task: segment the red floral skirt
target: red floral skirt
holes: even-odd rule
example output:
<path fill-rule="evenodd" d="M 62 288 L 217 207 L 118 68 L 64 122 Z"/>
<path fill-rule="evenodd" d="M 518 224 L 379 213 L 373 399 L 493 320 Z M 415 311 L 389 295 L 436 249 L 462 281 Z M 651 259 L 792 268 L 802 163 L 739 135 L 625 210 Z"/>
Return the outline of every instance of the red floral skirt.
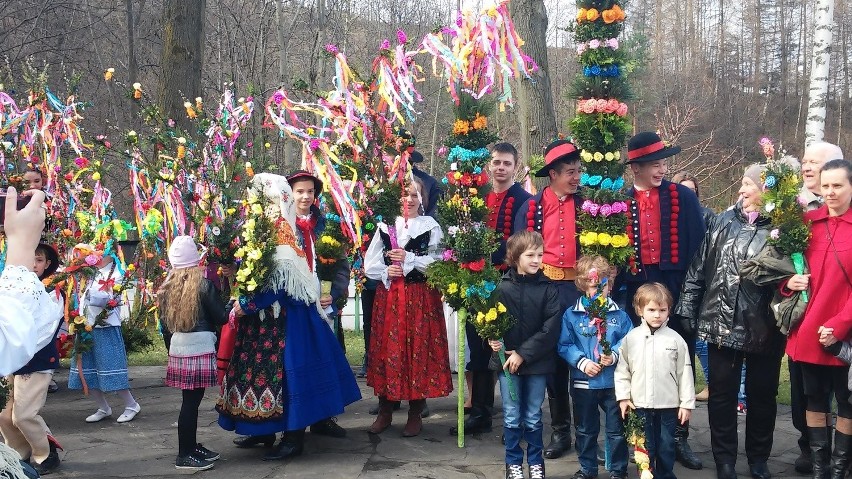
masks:
<path fill-rule="evenodd" d="M 389 291 L 380 283 L 377 288 L 373 311 L 367 378 L 367 384 L 374 388 L 376 396 L 384 396 L 391 400 L 414 400 L 448 396 L 453 388 L 449 363 L 447 334 L 440 294 L 423 283 L 406 283 L 394 280 Z"/>

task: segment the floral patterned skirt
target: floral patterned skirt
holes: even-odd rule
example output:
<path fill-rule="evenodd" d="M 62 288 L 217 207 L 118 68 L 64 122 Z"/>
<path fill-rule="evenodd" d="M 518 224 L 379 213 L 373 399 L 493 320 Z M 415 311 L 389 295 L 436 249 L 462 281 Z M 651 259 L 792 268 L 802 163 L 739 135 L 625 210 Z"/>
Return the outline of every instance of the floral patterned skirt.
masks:
<path fill-rule="evenodd" d="M 414 400 L 447 396 L 453 388 L 448 356 L 447 334 L 440 294 L 423 283 L 405 283 L 394 280 L 389 291 L 382 285 L 378 285 L 373 311 L 367 380 L 367 384 L 373 387 L 377 396 L 384 396 L 391 400 Z"/>

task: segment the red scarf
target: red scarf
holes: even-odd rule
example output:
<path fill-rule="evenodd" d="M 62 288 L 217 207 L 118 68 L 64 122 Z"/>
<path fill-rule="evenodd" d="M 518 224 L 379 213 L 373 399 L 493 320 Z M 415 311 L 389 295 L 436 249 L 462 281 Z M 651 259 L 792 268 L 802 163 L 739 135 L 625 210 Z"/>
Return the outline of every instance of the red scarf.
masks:
<path fill-rule="evenodd" d="M 298 216 L 296 220 L 296 225 L 300 232 L 303 239 L 303 249 L 307 258 L 309 267 L 312 272 L 314 271 L 314 261 L 315 261 L 313 249 L 313 245 L 316 239 L 315 234 L 315 230 L 317 223 L 317 219 L 312 215 L 306 219 Z"/>

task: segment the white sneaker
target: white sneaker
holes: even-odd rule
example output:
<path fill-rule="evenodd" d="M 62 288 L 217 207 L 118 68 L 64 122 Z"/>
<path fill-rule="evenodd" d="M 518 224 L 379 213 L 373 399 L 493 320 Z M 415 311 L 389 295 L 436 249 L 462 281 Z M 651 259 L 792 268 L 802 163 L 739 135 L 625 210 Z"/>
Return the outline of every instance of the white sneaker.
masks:
<path fill-rule="evenodd" d="M 118 423 L 123 423 L 127 422 L 132 421 L 141 410 L 141 406 L 137 403 L 134 407 L 130 407 L 126 408 L 124 412 L 121 414 L 117 420 Z"/>
<path fill-rule="evenodd" d="M 95 413 L 87 417 L 85 420 L 88 423 L 93 423 L 98 422 L 112 415 L 111 409 L 105 410 L 99 408 Z"/>

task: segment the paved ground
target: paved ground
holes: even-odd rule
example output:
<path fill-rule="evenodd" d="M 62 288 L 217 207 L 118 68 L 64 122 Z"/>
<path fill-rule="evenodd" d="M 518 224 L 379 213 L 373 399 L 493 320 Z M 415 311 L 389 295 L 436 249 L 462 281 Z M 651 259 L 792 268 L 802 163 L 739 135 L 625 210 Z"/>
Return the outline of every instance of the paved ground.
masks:
<path fill-rule="evenodd" d="M 500 441 L 501 430 L 497 426 L 492 434 L 468 437 L 466 448 L 460 450 L 448 430 L 455 422 L 455 397 L 428 401 L 433 415 L 424 421 L 424 431 L 418 438 L 403 439 L 400 435 L 406 414 L 404 410 L 396 413 L 394 425 L 379 437 L 371 436 L 365 431 L 374 418 L 366 412 L 375 401 L 363 380 L 359 380 L 365 399 L 353 405 L 338 420 L 349 432 L 346 440 L 307 435 L 305 454 L 295 460 L 284 462 L 263 462 L 264 449 L 238 450 L 231 444 L 234 434 L 219 429 L 213 409 L 216 391 L 211 388 L 205 397 L 199 419 L 199 442 L 223 454 L 215 469 L 198 473 L 204 479 L 225 478 L 261 479 L 266 478 L 441 478 L 500 478 L 504 476 L 503 451 Z M 123 478 L 127 477 L 172 478 L 189 474 L 176 471 L 174 461 L 177 448 L 177 431 L 175 425 L 180 404 L 179 391 L 163 386 L 165 367 L 132 367 L 131 372 L 133 391 L 144 409 L 133 422 L 122 424 L 107 420 L 94 424 L 86 424 L 83 419 L 95 410 L 92 403 L 78 392 L 62 389 L 49 397 L 43 416 L 66 449 L 62 468 L 50 478 Z M 795 431 L 789 419 L 789 408 L 781 405 L 770 467 L 775 477 L 797 477 L 791 464 L 798 453 Z M 676 469 L 679 478 L 714 478 L 715 473 L 709 448 L 706 408 L 703 403 L 694 415 L 691 444 L 708 467 L 701 471 Z M 549 478 L 568 478 L 579 468 L 574 452 L 560 459 L 546 462 Z M 745 455 L 741 454 L 737 467 L 741 477 L 749 477 Z M 117 414 L 121 407 L 120 399 L 112 395 L 109 400 Z M 60 385 L 67 379 L 67 369 L 57 373 Z M 630 477 L 639 477 L 631 466 Z M 744 426 L 744 420 L 740 417 L 740 431 Z M 499 415 L 494 424 L 502 424 Z"/>

